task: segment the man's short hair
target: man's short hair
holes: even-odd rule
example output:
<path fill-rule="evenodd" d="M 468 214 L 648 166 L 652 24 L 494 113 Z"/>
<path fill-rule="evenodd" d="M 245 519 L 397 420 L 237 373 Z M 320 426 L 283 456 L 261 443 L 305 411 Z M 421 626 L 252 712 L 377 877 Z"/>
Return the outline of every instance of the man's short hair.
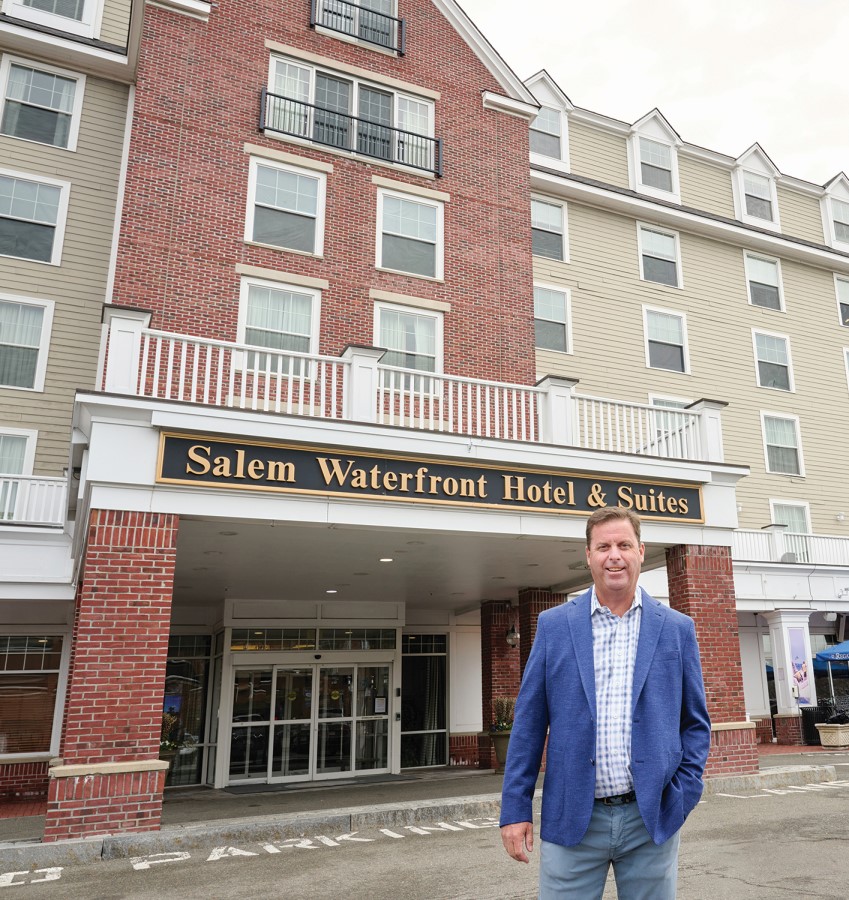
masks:
<path fill-rule="evenodd" d="M 595 527 L 609 521 L 616 520 L 627 520 L 632 526 L 638 542 L 640 541 L 641 529 L 641 521 L 638 515 L 631 510 L 619 507 L 608 507 L 595 510 L 587 520 L 586 529 L 586 544 L 590 549 L 592 533 Z"/>

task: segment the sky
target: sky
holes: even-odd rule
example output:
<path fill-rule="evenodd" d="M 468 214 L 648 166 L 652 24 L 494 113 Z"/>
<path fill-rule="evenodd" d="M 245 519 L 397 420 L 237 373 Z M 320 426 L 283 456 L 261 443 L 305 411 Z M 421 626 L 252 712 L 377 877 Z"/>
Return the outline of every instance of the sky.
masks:
<path fill-rule="evenodd" d="M 821 185 L 849 167 L 849 9 L 846 0 L 604 0 L 578 3 L 560 0 L 459 0 L 460 4 L 497 51 L 523 80 L 544 67 L 576 106 L 632 123 L 657 106 L 684 141 L 737 158 L 757 140 L 782 173 Z"/>

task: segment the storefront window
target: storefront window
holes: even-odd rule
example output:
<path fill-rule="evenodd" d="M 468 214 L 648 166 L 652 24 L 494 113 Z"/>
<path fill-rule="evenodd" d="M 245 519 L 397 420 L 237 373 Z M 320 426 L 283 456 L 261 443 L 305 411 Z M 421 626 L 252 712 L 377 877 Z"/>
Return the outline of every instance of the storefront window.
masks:
<path fill-rule="evenodd" d="M 203 760 L 206 747 L 206 704 L 210 665 L 211 638 L 205 635 L 171 636 L 167 662 L 160 748 L 160 758 L 170 760 L 166 786 L 200 784 L 203 774 Z"/>
<path fill-rule="evenodd" d="M 62 649 L 62 638 L 58 636 L 36 636 L 0 635 L 0 753 L 31 753 L 50 752 Z"/>
<path fill-rule="evenodd" d="M 447 764 L 446 690 L 447 635 L 404 635 L 402 641 L 402 718 L 401 767 L 439 766 Z"/>

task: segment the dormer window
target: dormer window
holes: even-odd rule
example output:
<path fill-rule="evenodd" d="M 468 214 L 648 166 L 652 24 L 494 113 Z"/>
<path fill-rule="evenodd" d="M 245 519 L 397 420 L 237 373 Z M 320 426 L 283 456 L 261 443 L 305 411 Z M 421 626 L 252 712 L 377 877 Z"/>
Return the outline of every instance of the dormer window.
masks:
<path fill-rule="evenodd" d="M 547 107 L 541 107 L 539 114 L 530 126 L 530 151 L 545 156 L 551 157 L 560 160 L 562 155 L 561 134 L 561 116 L 558 110 Z"/>
<path fill-rule="evenodd" d="M 832 198 L 831 202 L 832 212 L 832 218 L 835 240 L 840 242 L 849 244 L 849 202 L 839 200 Z"/>
<path fill-rule="evenodd" d="M 632 190 L 655 198 L 680 203 L 680 195 L 677 150 L 681 140 L 659 111 L 655 110 L 633 125 L 628 141 L 629 169 L 630 186 Z"/>
<path fill-rule="evenodd" d="M 673 189 L 672 162 L 671 147 L 646 138 L 640 138 L 640 153 L 641 181 L 643 185 L 652 187 L 671 193 Z"/>
<path fill-rule="evenodd" d="M 99 30 L 102 4 L 100 0 L 6 0 L 2 5 L 2 12 L 12 17 L 21 19 L 71 34 L 87 37 L 96 37 Z"/>
<path fill-rule="evenodd" d="M 829 245 L 845 252 L 849 249 L 849 178 L 842 173 L 825 185 L 825 192 L 821 200 L 823 228 L 825 239 Z"/>
<path fill-rule="evenodd" d="M 772 222 L 774 219 L 774 213 L 769 178 L 749 172 L 743 172 L 745 209 L 746 215 Z"/>
<path fill-rule="evenodd" d="M 737 219 L 749 225 L 776 230 L 780 230 L 778 200 L 776 183 L 780 173 L 759 145 L 755 144 L 738 159 L 733 175 L 735 214 Z"/>

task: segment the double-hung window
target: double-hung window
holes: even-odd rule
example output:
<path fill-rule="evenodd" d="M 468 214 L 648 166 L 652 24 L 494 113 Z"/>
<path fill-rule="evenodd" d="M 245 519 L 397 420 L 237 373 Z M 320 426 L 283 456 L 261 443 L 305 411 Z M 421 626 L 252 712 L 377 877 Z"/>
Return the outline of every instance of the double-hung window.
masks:
<path fill-rule="evenodd" d="M 568 291 L 542 285 L 534 285 L 534 309 L 535 343 L 536 348 L 561 352 L 571 352 L 570 339 L 570 300 Z"/>
<path fill-rule="evenodd" d="M 540 199 L 532 198 L 531 203 L 532 231 L 532 249 L 533 255 L 563 261 L 566 257 L 564 235 L 564 208 L 561 204 L 553 203 Z"/>
<path fill-rule="evenodd" d="M 291 60 L 276 57 L 271 60 L 269 81 L 270 91 L 264 112 L 263 127 L 268 130 L 303 139 L 312 143 L 439 174 L 440 162 L 434 137 L 434 106 L 432 100 L 411 95 L 377 83 L 369 83 L 340 72 L 331 71 Z"/>
<path fill-rule="evenodd" d="M 23 19 L 67 33 L 85 37 L 97 37 L 99 31 L 102 12 L 102 3 L 98 0 L 5 0 L 1 11 L 12 17 Z"/>
<path fill-rule="evenodd" d="M 403 23 L 395 17 L 395 0 L 315 0 L 314 4 L 313 23 L 334 32 L 346 35 L 379 47 L 403 52 L 402 33 Z"/>
<path fill-rule="evenodd" d="M 757 382 L 760 387 L 774 388 L 779 390 L 792 391 L 793 387 L 789 342 L 786 336 L 753 331 L 753 339 L 757 377 Z"/>
<path fill-rule="evenodd" d="M 559 160 L 562 158 L 562 132 L 561 113 L 555 109 L 543 106 L 534 120 L 530 124 L 529 146 L 531 152 Z"/>
<path fill-rule="evenodd" d="M 67 207 L 69 187 L 67 183 L 21 175 L 5 170 L 0 170 L 0 255 L 59 265 L 61 249 Z"/>
<path fill-rule="evenodd" d="M 686 325 L 685 316 L 656 309 L 644 308 L 644 323 L 646 339 L 646 363 L 649 368 L 663 369 L 676 372 L 685 373 L 689 371 L 688 364 Z"/>
<path fill-rule="evenodd" d="M 772 191 L 772 183 L 769 177 L 744 170 L 742 178 L 743 182 L 744 204 L 745 214 L 749 217 L 770 222 L 775 222 L 774 201 Z"/>
<path fill-rule="evenodd" d="M 762 413 L 762 424 L 765 448 L 766 468 L 769 473 L 793 475 L 803 475 L 804 473 L 799 432 L 799 423 L 797 417 L 774 415 Z"/>
<path fill-rule="evenodd" d="M 780 264 L 778 260 L 745 253 L 745 264 L 749 301 L 752 305 L 775 310 L 783 309 L 782 297 Z"/>
<path fill-rule="evenodd" d="M 807 503 L 789 503 L 781 501 L 770 500 L 771 514 L 771 521 L 775 524 L 785 526 L 783 542 L 787 552 L 794 554 L 798 562 L 809 562 L 811 557 L 810 537 L 811 531 L 809 519 L 809 508 Z"/>
<path fill-rule="evenodd" d="M 842 326 L 849 327 L 849 280 L 835 276 L 835 283 L 838 306 L 839 320 Z"/>
<path fill-rule="evenodd" d="M 672 232 L 668 232 L 644 225 L 638 225 L 641 279 L 675 287 L 681 287 L 678 234 Z"/>
<path fill-rule="evenodd" d="M 380 190 L 378 194 L 377 239 L 376 265 L 380 268 L 430 278 L 443 278 L 443 206 L 441 202 L 396 192 Z"/>
<path fill-rule="evenodd" d="M 245 239 L 282 248 L 317 255 L 322 254 L 326 183 L 324 174 L 310 172 L 291 166 L 255 159 L 251 159 L 249 193 Z"/>
<path fill-rule="evenodd" d="M 640 159 L 640 179 L 642 185 L 670 193 L 674 192 L 672 149 L 669 145 L 654 141 L 644 137 L 639 137 Z"/>
<path fill-rule="evenodd" d="M 0 387 L 34 390 L 39 391 L 43 390 L 54 304 L 50 301 L 24 300 L 8 295 L 0 295 Z"/>
<path fill-rule="evenodd" d="M 22 519 L 22 511 L 18 509 L 20 479 L 14 476 L 25 476 L 31 474 L 33 466 L 35 445 L 37 436 L 35 432 L 13 429 L 7 429 L 0 433 L 0 521 Z"/>
<path fill-rule="evenodd" d="M 832 221 L 835 241 L 842 243 L 849 244 L 849 202 L 832 197 L 830 201 L 831 205 Z"/>
<path fill-rule="evenodd" d="M 443 331 L 443 317 L 441 313 L 381 302 L 375 304 L 375 344 L 388 350 L 381 359 L 382 365 L 416 370 L 427 373 L 442 373 Z M 391 388 L 413 389 L 430 393 L 435 389 L 434 379 L 387 372 L 385 385 Z"/>
<path fill-rule="evenodd" d="M 80 118 L 85 77 L 61 70 L 33 64 L 5 56 L 0 63 L 0 133 L 12 137 L 71 150 L 75 150 Z"/>
<path fill-rule="evenodd" d="M 274 375 L 299 376 L 308 371 L 303 357 L 288 354 L 308 354 L 314 352 L 317 341 L 320 295 L 317 290 L 251 279 L 243 281 L 240 309 L 239 338 L 243 344 L 270 349 L 269 353 L 246 353 L 246 368 Z"/>

